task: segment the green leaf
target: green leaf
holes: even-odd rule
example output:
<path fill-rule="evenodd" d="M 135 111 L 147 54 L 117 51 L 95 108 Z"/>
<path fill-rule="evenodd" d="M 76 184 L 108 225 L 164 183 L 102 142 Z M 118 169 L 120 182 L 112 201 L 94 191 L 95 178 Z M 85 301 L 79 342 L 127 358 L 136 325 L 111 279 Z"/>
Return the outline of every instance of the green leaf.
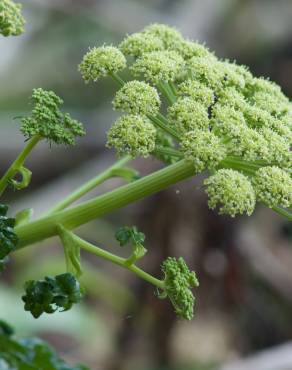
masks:
<path fill-rule="evenodd" d="M 82 365 L 72 366 L 65 363 L 47 343 L 37 338 L 32 338 L 18 339 L 13 336 L 13 329 L 4 321 L 0 320 L 0 369 L 19 370 L 88 370 L 88 368 Z"/>
<path fill-rule="evenodd" d="M 25 287 L 25 295 L 21 296 L 25 304 L 23 308 L 27 311 L 30 311 L 34 318 L 39 318 L 44 312 L 49 314 L 53 313 L 57 310 L 65 311 L 69 310 L 72 306 L 80 301 L 82 297 L 82 294 L 79 282 L 71 273 L 66 273 L 52 277 L 46 277 L 42 280 L 37 281 L 33 280 L 26 282 Z"/>
<path fill-rule="evenodd" d="M 3 204 L 0 204 L 0 261 L 1 261 L 11 252 L 16 249 L 17 244 L 18 242 L 18 238 L 16 234 L 14 233 L 15 219 L 13 218 L 8 218 L 7 216 L 8 206 Z M 3 265 L 3 261 L 1 264 Z"/>
<path fill-rule="evenodd" d="M 145 255 L 147 251 L 145 247 L 144 246 L 145 238 L 145 234 L 139 231 L 136 226 L 132 226 L 130 227 L 126 226 L 118 229 L 115 235 L 116 240 L 119 242 L 120 246 L 124 246 L 128 244 L 132 244 L 132 246 L 133 250 L 131 255 L 127 260 L 127 264 L 130 265 L 134 264 L 137 260 L 141 258 Z"/>

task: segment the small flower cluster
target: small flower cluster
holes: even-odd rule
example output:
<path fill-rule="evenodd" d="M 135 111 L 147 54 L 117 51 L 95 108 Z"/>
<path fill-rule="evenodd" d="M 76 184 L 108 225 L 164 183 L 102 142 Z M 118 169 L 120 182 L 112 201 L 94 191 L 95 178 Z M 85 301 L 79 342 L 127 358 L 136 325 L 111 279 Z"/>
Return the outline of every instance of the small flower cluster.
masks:
<path fill-rule="evenodd" d="M 115 79 L 122 85 L 113 102 L 114 108 L 129 114 L 118 119 L 108 133 L 108 147 L 115 147 L 119 155 L 146 156 L 153 154 L 160 158 L 168 158 L 175 145 L 164 145 L 163 135 L 171 135 L 179 141 L 176 149 L 179 154 L 176 158 L 182 157 L 193 163 L 195 174 L 208 169 L 212 171 L 211 177 L 205 181 L 210 208 L 219 207 L 220 212 L 234 216 L 239 213 L 252 214 L 257 200 L 271 207 L 291 208 L 291 174 L 292 154 L 290 149 L 292 144 L 292 118 L 289 100 L 282 92 L 279 86 L 267 79 L 254 77 L 247 67 L 225 60 L 220 60 L 205 46 L 193 41 L 185 40 L 177 30 L 166 25 L 152 24 L 140 32 L 127 36 L 117 48 L 104 46 L 92 49 L 84 58 L 79 67 L 85 81 L 96 80 L 102 76 L 115 74 Z M 127 63 L 131 63 L 128 70 L 139 79 L 124 83 L 117 73 L 124 69 Z M 159 110 L 165 106 L 160 103 L 161 96 L 166 102 L 166 117 Z"/>
<path fill-rule="evenodd" d="M 4 36 L 15 36 L 20 35 L 23 31 L 23 27 L 25 22 L 22 16 L 21 11 L 21 5 L 17 4 L 10 0 L 1 0 L 0 5 L 0 33 Z"/>
<path fill-rule="evenodd" d="M 58 144 L 75 145 L 75 137 L 85 135 L 85 131 L 81 123 L 71 117 L 69 113 L 63 114 L 59 108 L 63 103 L 62 99 L 53 92 L 51 91 L 46 91 L 40 88 L 33 90 L 32 99 L 34 103 L 34 106 L 32 110 L 31 116 L 22 118 L 21 131 L 27 139 L 29 139 L 36 135 L 46 139 L 51 142 L 52 141 Z"/>
<path fill-rule="evenodd" d="M 195 273 L 190 271 L 183 258 L 181 257 L 177 259 L 173 257 L 168 257 L 162 264 L 161 268 L 165 276 L 164 280 L 165 286 L 165 291 L 160 294 L 160 298 L 169 298 L 178 316 L 187 320 L 192 320 L 194 312 L 194 307 L 195 299 L 191 290 L 191 289 L 199 286 L 199 283 Z"/>

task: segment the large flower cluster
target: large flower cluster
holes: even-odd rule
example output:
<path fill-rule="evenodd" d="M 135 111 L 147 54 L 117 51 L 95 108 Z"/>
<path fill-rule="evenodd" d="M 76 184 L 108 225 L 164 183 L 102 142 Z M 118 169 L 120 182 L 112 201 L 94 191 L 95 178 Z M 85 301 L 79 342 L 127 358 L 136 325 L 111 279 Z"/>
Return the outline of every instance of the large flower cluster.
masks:
<path fill-rule="evenodd" d="M 21 5 L 17 4 L 10 0 L 0 0 L 0 33 L 4 36 L 17 36 L 23 32 L 23 27 L 25 22 L 22 16 L 21 11 Z"/>
<path fill-rule="evenodd" d="M 225 60 L 220 60 L 202 44 L 189 40 L 185 40 L 177 30 L 166 25 L 152 24 L 140 32 L 127 36 L 117 48 L 104 46 L 94 49 L 85 56 L 79 68 L 86 82 L 107 75 L 113 76 L 122 86 L 113 102 L 114 108 L 130 114 L 119 119 L 109 133 L 108 145 L 115 147 L 120 155 L 125 153 L 145 156 L 152 154 L 160 158 L 169 158 L 172 152 L 177 161 L 181 157 L 193 163 L 195 173 L 210 169 L 213 173 L 205 183 L 211 209 L 219 206 L 220 213 L 226 213 L 232 216 L 243 213 L 252 214 L 257 200 L 272 208 L 279 207 L 292 208 L 291 192 L 292 182 L 291 175 L 292 115 L 289 101 L 278 85 L 265 78 L 253 76 L 247 67 Z M 130 72 L 140 79 L 124 83 L 117 73 L 126 67 L 127 62 Z M 162 132 L 173 137 L 178 142 L 171 146 L 163 146 Z M 164 99 L 164 104 L 160 104 L 160 98 Z"/>

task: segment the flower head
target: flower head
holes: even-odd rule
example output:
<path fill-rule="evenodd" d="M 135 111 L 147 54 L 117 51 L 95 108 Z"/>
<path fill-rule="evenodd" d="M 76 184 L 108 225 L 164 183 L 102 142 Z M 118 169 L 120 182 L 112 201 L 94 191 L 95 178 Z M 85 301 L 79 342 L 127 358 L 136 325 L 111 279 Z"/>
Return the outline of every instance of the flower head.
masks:
<path fill-rule="evenodd" d="M 158 112 L 161 104 L 160 100 L 159 95 L 156 89 L 143 81 L 138 81 L 134 80 L 129 82 L 128 82 L 117 92 L 115 97 L 113 101 L 113 105 L 115 109 L 123 111 L 127 113 L 145 115 L 149 114 L 156 115 Z"/>
<path fill-rule="evenodd" d="M 177 128 L 180 133 L 184 133 L 190 131 L 198 129 L 209 129 L 209 121 L 207 108 L 203 105 L 191 97 L 184 97 L 178 99 L 173 105 L 168 108 L 168 117 L 170 121 L 174 121 Z"/>
<path fill-rule="evenodd" d="M 194 307 L 195 299 L 191 290 L 191 289 L 199 286 L 199 283 L 195 273 L 190 271 L 183 258 L 181 257 L 177 259 L 173 257 L 168 257 L 162 264 L 161 268 L 165 276 L 164 280 L 165 286 L 165 291 L 161 295 L 162 298 L 168 297 L 170 300 L 178 316 L 187 320 L 192 320 L 194 313 Z"/>
<path fill-rule="evenodd" d="M 56 95 L 53 91 L 47 91 L 39 88 L 33 90 L 32 98 L 34 105 L 31 116 L 23 118 L 22 119 L 21 131 L 27 139 L 35 135 L 39 135 L 41 137 L 54 142 L 57 144 L 64 144 L 71 145 L 75 144 L 75 137 L 86 135 L 82 124 L 71 117 L 68 113 L 64 114 L 58 109 L 63 103 L 62 99 Z"/>
<path fill-rule="evenodd" d="M 99 78 L 104 77 L 112 73 L 115 73 L 122 70 L 126 67 L 126 60 L 124 56 L 121 51 L 117 48 L 112 46 L 103 46 L 101 47 L 95 47 L 89 50 L 84 56 L 82 61 L 79 66 L 79 70 L 85 82 L 93 81 L 97 81 Z"/>
<path fill-rule="evenodd" d="M 107 144 L 108 147 L 114 147 L 117 151 L 118 155 L 130 154 L 133 157 L 141 156 L 146 157 L 153 151 L 155 147 L 156 129 L 149 120 L 145 117 L 137 115 L 126 115 L 119 118 L 111 128 L 108 133 L 108 137 Z"/>
<path fill-rule="evenodd" d="M 142 54 L 154 51 L 164 50 L 164 46 L 162 40 L 158 37 L 150 33 L 135 33 L 128 36 L 123 40 L 119 46 L 120 50 L 126 55 L 136 57 L 140 57 Z"/>
<path fill-rule="evenodd" d="M 181 96 L 188 96 L 202 104 L 207 108 L 211 106 L 214 103 L 215 97 L 213 90 L 198 81 L 190 79 L 188 79 L 179 84 L 178 89 L 178 95 Z"/>
<path fill-rule="evenodd" d="M 176 51 L 187 61 L 193 57 L 203 57 L 214 56 L 208 49 L 208 48 L 201 44 L 200 43 L 188 40 L 184 40 L 174 45 L 174 50 Z"/>
<path fill-rule="evenodd" d="M 23 27 L 25 22 L 22 16 L 21 11 L 21 5 L 17 4 L 10 0 L 2 0 L 0 3 L 0 33 L 4 36 L 17 36 L 23 32 Z"/>
<path fill-rule="evenodd" d="M 175 45 L 179 44 L 183 41 L 183 37 L 179 31 L 172 27 L 166 26 L 168 25 L 154 23 L 144 28 L 143 33 L 147 35 L 152 35 L 160 39 L 162 42 L 165 48 L 169 48 L 172 49 Z"/>
<path fill-rule="evenodd" d="M 184 65 L 184 62 L 181 56 L 177 53 L 173 51 L 157 51 L 144 54 L 139 58 L 135 62 L 130 69 L 136 77 L 142 75 L 146 81 L 149 81 L 155 84 L 159 83 L 161 81 L 174 81 L 176 77 L 180 72 Z"/>
<path fill-rule="evenodd" d="M 207 168 L 209 169 L 213 169 L 225 158 L 226 154 L 226 150 L 224 146 L 221 142 L 219 138 L 209 131 L 198 130 L 196 131 L 190 131 L 185 134 L 182 138 L 181 143 L 181 150 L 185 158 L 193 163 L 195 168 L 196 172 L 200 172 Z"/>
<path fill-rule="evenodd" d="M 218 60 L 212 55 L 207 57 L 192 57 L 188 62 L 188 67 L 193 79 L 194 79 L 204 84 L 213 89 L 219 89 L 223 87 L 224 79 L 224 69 L 220 65 Z"/>
<path fill-rule="evenodd" d="M 254 211 L 256 200 L 255 192 L 251 183 L 247 177 L 240 173 L 231 169 L 221 169 L 204 181 L 204 185 L 206 186 L 206 191 L 209 199 L 208 204 L 211 209 L 213 209 L 219 206 L 219 214 L 229 214 L 232 218 L 237 214 L 241 214 L 245 213 L 250 216 Z"/>
<path fill-rule="evenodd" d="M 258 200 L 264 202 L 268 207 L 281 206 L 287 208 L 292 207 L 292 179 L 290 175 L 286 172 L 280 168 L 276 166 L 267 166 L 259 169 L 256 173 L 253 179 L 253 183 L 256 193 Z"/>

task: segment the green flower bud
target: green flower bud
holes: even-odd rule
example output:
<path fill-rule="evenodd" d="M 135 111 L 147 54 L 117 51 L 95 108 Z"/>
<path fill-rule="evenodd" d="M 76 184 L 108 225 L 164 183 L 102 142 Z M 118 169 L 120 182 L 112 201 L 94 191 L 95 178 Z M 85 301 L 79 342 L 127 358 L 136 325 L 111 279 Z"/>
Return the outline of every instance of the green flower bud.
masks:
<path fill-rule="evenodd" d="M 107 138 L 107 148 L 115 147 L 119 156 L 121 156 L 125 154 L 129 154 L 133 157 L 141 156 L 148 157 L 155 147 L 156 132 L 155 128 L 149 120 L 145 117 L 137 115 L 126 115 L 119 118 L 111 128 L 108 133 Z"/>
<path fill-rule="evenodd" d="M 188 40 L 184 40 L 176 45 L 174 50 L 178 52 L 186 61 L 192 58 L 193 57 L 214 57 L 214 56 L 208 49 L 208 48 L 201 44 Z"/>
<path fill-rule="evenodd" d="M 195 57 L 191 58 L 188 62 L 188 67 L 193 79 L 194 79 L 214 89 L 218 89 L 224 87 L 224 70 L 217 59 L 212 56 L 206 57 Z"/>
<path fill-rule="evenodd" d="M 86 83 L 90 81 L 96 81 L 100 78 L 119 71 L 124 69 L 126 66 L 126 60 L 124 56 L 121 51 L 117 48 L 112 46 L 104 46 L 100 47 L 95 47 L 89 50 L 84 56 L 82 61 L 79 65 L 79 70 L 82 76 Z"/>
<path fill-rule="evenodd" d="M 275 166 L 261 167 L 256 173 L 253 179 L 253 183 L 256 193 L 258 200 L 264 202 L 268 207 L 281 206 L 287 208 L 292 207 L 292 179 L 290 175 L 286 172 L 280 168 Z"/>
<path fill-rule="evenodd" d="M 207 109 L 200 103 L 189 97 L 184 97 L 178 99 L 173 105 L 168 108 L 168 119 L 175 122 L 176 126 L 181 133 L 192 131 L 198 129 L 209 129 L 209 121 Z"/>
<path fill-rule="evenodd" d="M 21 5 L 17 4 L 10 0 L 1 0 L 0 5 L 0 33 L 4 36 L 15 36 L 19 35 L 24 32 L 23 27 L 25 22 L 22 16 L 21 11 Z"/>
<path fill-rule="evenodd" d="M 272 162 L 276 163 L 281 166 L 291 168 L 292 160 L 292 152 L 290 151 L 290 147 L 289 142 L 286 138 L 282 137 L 272 130 L 268 128 L 264 128 L 259 131 L 260 133 L 266 141 L 268 145 L 268 152 L 267 156 L 262 158 L 271 163 Z"/>
<path fill-rule="evenodd" d="M 199 283 L 195 273 L 190 271 L 183 258 L 181 257 L 177 259 L 173 257 L 168 257 L 162 264 L 161 268 L 165 276 L 164 280 L 165 286 L 165 291 L 159 296 L 162 298 L 168 297 L 170 300 L 178 316 L 179 316 L 187 320 L 192 320 L 194 313 L 194 307 L 195 299 L 191 290 L 191 289 L 199 286 Z"/>
<path fill-rule="evenodd" d="M 253 78 L 250 82 L 248 86 L 247 95 L 251 96 L 256 93 L 262 93 L 276 97 L 277 99 L 282 101 L 283 102 L 288 102 L 287 97 L 282 93 L 281 88 L 280 86 L 273 82 L 267 79 L 265 79 L 261 77 L 262 78 Z"/>
<path fill-rule="evenodd" d="M 275 119 L 269 112 L 258 107 L 254 105 L 246 104 L 243 111 L 247 124 L 251 127 L 256 129 L 260 129 L 262 127 L 270 127 L 272 126 Z"/>
<path fill-rule="evenodd" d="M 233 87 L 241 91 L 244 89 L 245 85 L 245 77 L 240 72 L 239 74 L 235 64 L 228 61 L 223 61 L 217 63 L 219 67 L 219 64 L 224 74 L 224 85 L 226 86 Z"/>
<path fill-rule="evenodd" d="M 263 136 L 255 130 L 247 127 L 240 127 L 239 131 L 238 136 L 234 136 L 232 142 L 231 146 L 233 147 L 232 154 L 239 155 L 244 159 L 248 161 L 253 161 L 259 159 L 267 159 L 269 155 L 269 147 L 267 142 Z"/>
<path fill-rule="evenodd" d="M 121 89 L 117 92 L 113 102 L 114 109 L 123 111 L 128 113 L 135 114 L 148 115 L 146 114 L 156 115 L 158 112 L 161 104 L 159 95 L 156 89 L 148 84 L 142 81 L 135 81 L 135 80 L 126 83 Z"/>
<path fill-rule="evenodd" d="M 40 88 L 33 90 L 32 98 L 34 105 L 31 116 L 22 118 L 21 131 L 28 140 L 34 135 L 38 135 L 57 144 L 74 145 L 76 136 L 85 136 L 85 131 L 82 124 L 76 120 L 73 119 L 68 113 L 64 114 L 59 109 L 63 102 L 64 101 L 52 91 L 47 91 Z"/>
<path fill-rule="evenodd" d="M 286 114 L 289 110 L 289 102 L 283 102 L 283 100 L 277 98 L 277 96 L 274 96 L 270 94 L 263 92 L 256 92 L 252 97 L 250 100 L 254 104 L 259 108 L 265 110 L 275 116 L 280 115 Z"/>
<path fill-rule="evenodd" d="M 206 107 L 210 107 L 214 102 L 214 92 L 210 88 L 203 84 L 195 80 L 189 79 L 188 79 L 179 84 L 177 91 L 178 95 L 183 96 L 188 96 L 202 104 Z"/>
<path fill-rule="evenodd" d="M 119 46 L 120 50 L 126 55 L 129 55 L 135 57 L 139 57 L 143 54 L 149 52 L 163 50 L 164 48 L 163 43 L 160 38 L 156 37 L 155 35 L 144 33 L 135 33 L 126 37 Z"/>
<path fill-rule="evenodd" d="M 236 110 L 242 111 L 246 108 L 247 102 L 244 97 L 236 88 L 232 87 L 227 87 L 222 89 L 220 89 L 217 93 L 216 91 L 217 101 L 218 101 L 216 105 L 218 104 L 222 106 L 227 106 L 225 105 L 232 107 Z"/>
<path fill-rule="evenodd" d="M 185 159 L 191 161 L 194 165 L 196 172 L 200 172 L 207 168 L 209 169 L 213 169 L 224 159 L 226 155 L 226 151 L 225 147 L 221 144 L 220 139 L 211 132 L 207 131 L 197 130 L 199 131 L 192 131 L 188 132 L 182 137 L 181 144 L 181 150 L 184 155 Z"/>
<path fill-rule="evenodd" d="M 143 75 L 146 81 L 149 81 L 155 84 L 159 83 L 161 81 L 167 82 L 170 81 L 174 81 L 176 77 L 184 67 L 184 61 L 180 55 L 173 51 L 158 51 L 144 54 L 138 59 L 136 61 L 130 68 L 134 75 L 135 76 Z"/>
<path fill-rule="evenodd" d="M 155 36 L 160 39 L 163 43 L 164 47 L 172 49 L 175 45 L 181 43 L 183 40 L 183 38 L 179 31 L 178 32 L 175 28 L 160 24 L 155 23 L 150 25 L 146 27 L 143 31 L 144 34 L 149 34 Z"/>
<path fill-rule="evenodd" d="M 243 130 L 247 128 L 246 125 L 243 114 L 239 111 L 234 109 L 232 106 L 224 105 L 216 103 L 212 110 L 212 117 L 210 123 L 212 127 L 214 132 L 219 135 L 224 137 L 231 138 L 238 137 Z"/>
<path fill-rule="evenodd" d="M 206 192 L 208 195 L 208 204 L 211 209 L 215 209 L 219 205 L 219 214 L 229 214 L 232 218 L 237 214 L 244 214 L 251 215 L 254 211 L 256 200 L 255 192 L 251 183 L 247 177 L 240 173 L 231 169 L 221 169 L 204 181 L 204 185 L 206 186 Z"/>

